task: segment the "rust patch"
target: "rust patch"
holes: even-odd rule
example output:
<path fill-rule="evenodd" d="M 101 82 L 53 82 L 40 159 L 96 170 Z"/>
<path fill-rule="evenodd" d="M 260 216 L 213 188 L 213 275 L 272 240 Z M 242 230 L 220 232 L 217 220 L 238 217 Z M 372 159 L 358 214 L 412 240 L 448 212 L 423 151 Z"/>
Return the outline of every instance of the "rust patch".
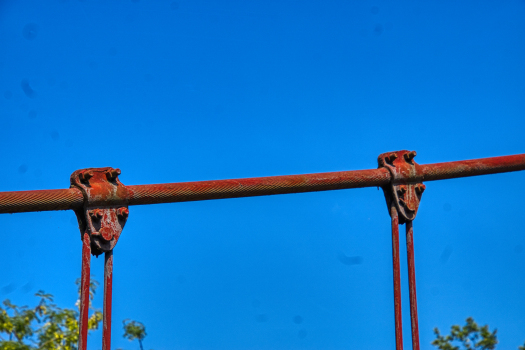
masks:
<path fill-rule="evenodd" d="M 383 189 L 389 210 L 391 208 L 390 203 L 394 202 L 399 215 L 399 223 L 404 224 L 405 222 L 413 220 L 416 216 L 422 194 L 426 187 L 421 183 L 423 176 L 419 165 L 413 160 L 417 152 L 403 150 L 381 154 L 378 158 L 378 162 L 379 168 L 386 168 L 391 174 L 391 180 L 389 185 L 383 187 Z"/>
<path fill-rule="evenodd" d="M 118 178 L 121 170 L 108 167 L 106 168 L 91 168 L 75 171 L 71 176 L 71 186 L 80 189 L 84 197 L 84 204 L 82 208 L 75 211 L 79 222 L 81 233 L 87 232 L 90 236 L 92 254 L 97 256 L 105 252 L 111 251 L 117 243 L 123 228 L 129 215 L 128 203 L 129 193 L 126 187 L 122 184 Z"/>
<path fill-rule="evenodd" d="M 89 303 L 90 274 L 90 266 L 91 252 L 89 235 L 86 231 L 83 236 L 82 262 L 81 281 L 80 306 L 79 307 L 80 311 L 79 320 L 79 331 L 78 350 L 86 350 L 87 346 L 88 323 Z"/>
<path fill-rule="evenodd" d="M 104 284 L 104 289 L 103 322 L 103 329 L 102 350 L 111 350 L 111 325 L 112 303 L 112 289 L 113 255 L 113 251 L 105 252 Z"/>
<path fill-rule="evenodd" d="M 410 311 L 411 319 L 412 341 L 412 350 L 419 350 L 420 348 L 419 340 L 418 319 L 417 306 L 416 287 L 415 264 L 414 250 L 413 239 L 413 221 L 407 221 L 406 226 L 406 235 L 407 257 L 409 284 Z"/>
<path fill-rule="evenodd" d="M 402 322 L 401 290 L 400 269 L 399 244 L 399 226 L 398 215 L 396 207 L 392 202 L 390 211 L 391 215 L 392 247 L 393 268 L 394 300 L 395 322 L 395 328 L 396 350 L 403 350 Z"/>

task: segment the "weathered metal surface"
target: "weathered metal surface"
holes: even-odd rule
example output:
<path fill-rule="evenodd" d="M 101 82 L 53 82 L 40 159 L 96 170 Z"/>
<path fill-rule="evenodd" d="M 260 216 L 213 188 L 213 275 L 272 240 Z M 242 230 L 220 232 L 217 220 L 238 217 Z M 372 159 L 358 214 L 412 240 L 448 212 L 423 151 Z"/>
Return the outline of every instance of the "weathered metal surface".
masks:
<path fill-rule="evenodd" d="M 485 175 L 499 173 L 518 171 L 525 170 L 525 154 L 486 158 L 458 161 L 439 163 L 420 165 L 423 176 L 423 181 L 431 181 L 473 176 Z"/>
<path fill-rule="evenodd" d="M 418 319 L 417 307 L 416 284 L 414 249 L 413 238 L 413 221 L 406 221 L 406 234 L 407 256 L 408 273 L 409 281 L 410 314 L 411 316 L 412 344 L 412 350 L 420 350 L 419 340 Z"/>
<path fill-rule="evenodd" d="M 375 169 L 373 170 L 362 170 L 312 174 L 265 177 L 240 179 L 209 181 L 148 185 L 129 186 L 130 194 L 129 202 L 134 205 L 145 204 L 179 202 L 257 196 L 309 192 L 377 186 L 381 186 L 388 183 L 391 175 L 385 169 Z"/>
<path fill-rule="evenodd" d="M 66 210 L 80 208 L 83 204 L 83 196 L 81 191 L 75 188 L 71 188 L 69 189 L 41 190 L 0 192 L 0 213 L 15 213 L 24 212 L 43 211 Z"/>
<path fill-rule="evenodd" d="M 391 181 L 389 185 L 383 187 L 384 192 L 387 203 L 387 207 L 390 208 L 390 203 L 393 202 L 397 209 L 400 224 L 413 220 L 416 216 L 422 194 L 426 187 L 421 182 L 423 177 L 420 170 L 420 166 L 413 160 L 417 152 L 403 150 L 381 154 L 378 158 L 378 163 L 379 167 L 388 169 L 391 174 Z"/>
<path fill-rule="evenodd" d="M 79 350 L 85 350 L 87 343 L 87 327 L 89 304 L 90 265 L 91 254 L 98 255 L 105 253 L 104 280 L 103 333 L 102 350 L 110 350 L 111 342 L 112 279 L 113 269 L 113 250 L 129 215 L 127 204 L 129 194 L 127 189 L 119 180 L 120 170 L 111 168 L 90 168 L 75 171 L 70 178 L 71 186 L 80 190 L 84 198 L 83 206 L 75 210 L 83 241 L 83 251 L 81 284 L 80 323 Z"/>
<path fill-rule="evenodd" d="M 80 308 L 79 323 L 79 331 L 78 350 L 86 350 L 87 345 L 88 323 L 90 299 L 90 271 L 91 249 L 90 239 L 89 235 L 86 231 L 83 235 L 82 261 L 80 299 L 80 303 L 79 310 Z"/>
<path fill-rule="evenodd" d="M 103 316 L 103 329 L 102 350 L 111 350 L 111 325 L 112 303 L 112 289 L 113 267 L 113 250 L 105 253 L 104 280 L 104 293 Z"/>
<path fill-rule="evenodd" d="M 413 221 L 416 216 L 425 186 L 421 183 L 424 177 L 420 165 L 413 160 L 417 152 L 405 150 L 381 154 L 378 158 L 378 167 L 388 169 L 391 174 L 391 184 L 382 187 L 391 219 L 392 228 L 394 292 L 396 342 L 396 349 L 403 349 L 402 339 L 401 292 L 399 254 L 399 224 L 406 224 L 406 236 L 409 283 L 410 307 L 412 338 L 412 350 L 419 350 L 419 338 L 417 308 L 413 235 Z"/>
<path fill-rule="evenodd" d="M 127 186 L 129 192 L 128 205 L 158 204 L 163 203 L 257 196 L 292 193 L 309 192 L 367 187 L 381 187 L 390 183 L 390 173 L 384 168 L 376 169 L 312 174 L 209 181 Z M 75 188 L 70 189 L 26 191 L 0 192 L 0 213 L 12 213 L 21 212 L 78 209 L 84 205 L 82 192 Z M 461 161 L 421 165 L 422 181 L 431 181 L 462 177 L 482 175 L 525 170 L 525 154 Z M 108 198 L 106 204 L 115 205 L 113 198 Z"/>
<path fill-rule="evenodd" d="M 400 268 L 399 247 L 399 223 L 396 205 L 392 203 L 390 210 L 391 220 L 392 242 L 393 271 L 394 293 L 395 330 L 396 350 L 403 350 L 402 324 L 402 317 L 401 294 Z"/>
<path fill-rule="evenodd" d="M 86 231 L 90 236 L 91 242 L 92 254 L 98 256 L 104 252 L 108 252 L 112 250 L 116 244 L 128 217 L 129 211 L 127 207 L 128 191 L 118 178 L 121 170 L 110 168 L 90 168 L 76 171 L 71 175 L 71 186 L 80 189 L 84 196 L 84 203 L 83 207 L 75 210 L 79 224 L 79 226 L 82 236 Z"/>
<path fill-rule="evenodd" d="M 149 185 L 125 186 L 118 179 L 120 169 L 106 168 L 92 168 L 75 171 L 71 176 L 71 188 L 64 190 L 25 191 L 15 192 L 0 192 L 0 213 L 73 209 L 77 216 L 83 244 L 78 350 L 86 350 L 87 342 L 91 254 L 96 255 L 105 253 L 103 334 L 103 350 L 110 350 L 111 338 L 112 279 L 113 269 L 113 251 L 129 214 L 128 205 L 152 204 L 307 192 L 367 187 L 383 187 L 391 218 L 396 350 L 403 350 L 402 330 L 401 293 L 399 247 L 399 224 L 406 223 L 412 339 L 413 349 L 419 350 L 419 342 L 412 221 L 416 216 L 424 186 L 422 182 L 470 176 L 525 170 L 525 154 L 454 162 L 419 165 L 414 162 L 415 152 L 398 151 L 383 154 L 378 158 L 379 169 L 299 175 Z"/>

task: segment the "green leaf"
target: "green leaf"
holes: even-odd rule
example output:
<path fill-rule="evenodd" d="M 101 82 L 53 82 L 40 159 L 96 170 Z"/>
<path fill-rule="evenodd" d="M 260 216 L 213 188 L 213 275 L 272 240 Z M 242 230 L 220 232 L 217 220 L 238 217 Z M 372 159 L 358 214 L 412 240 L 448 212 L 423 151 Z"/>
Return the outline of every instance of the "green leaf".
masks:
<path fill-rule="evenodd" d="M 138 339 L 139 340 L 143 340 L 147 334 L 146 333 L 145 327 L 142 323 L 135 321 L 127 319 L 123 321 L 124 334 L 124 338 L 126 338 L 130 340 Z"/>
<path fill-rule="evenodd" d="M 496 334 L 497 330 L 495 329 L 492 333 L 487 325 L 479 327 L 472 317 L 466 319 L 466 326 L 452 325 L 450 335 L 444 336 L 441 335 L 439 329 L 435 328 L 434 331 L 436 338 L 431 344 L 442 350 L 494 350 L 498 342 Z"/>
<path fill-rule="evenodd" d="M 77 350 L 79 334 L 79 312 L 77 308 L 62 308 L 53 303 L 53 295 L 39 291 L 34 295 L 40 299 L 34 308 L 14 305 L 9 299 L 4 300 L 0 309 L 0 350 Z M 98 329 L 103 319 L 103 315 L 101 311 L 93 308 L 91 304 L 99 283 L 92 278 L 90 285 L 90 302 L 88 322 L 88 332 Z M 125 337 L 130 340 L 137 339 L 142 350 L 142 341 L 146 335 L 145 327 L 142 323 L 129 320 L 124 320 Z"/>

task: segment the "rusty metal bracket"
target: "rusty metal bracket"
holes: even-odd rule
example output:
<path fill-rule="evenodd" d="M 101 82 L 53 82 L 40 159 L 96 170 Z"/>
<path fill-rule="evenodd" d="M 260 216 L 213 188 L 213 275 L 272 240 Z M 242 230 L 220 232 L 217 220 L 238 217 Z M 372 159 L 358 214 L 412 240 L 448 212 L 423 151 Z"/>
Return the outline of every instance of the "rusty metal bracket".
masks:
<path fill-rule="evenodd" d="M 78 350 L 87 350 L 87 342 L 89 303 L 90 273 L 90 261 L 91 255 L 99 255 L 105 252 L 104 281 L 104 301 L 102 350 L 111 350 L 111 318 L 112 298 L 113 250 L 121 234 L 129 214 L 128 205 L 130 194 L 129 189 L 121 183 L 117 176 L 122 172 L 118 169 L 107 167 L 105 168 L 90 168 L 75 171 L 70 177 L 71 187 L 79 189 L 82 193 L 84 199 L 82 208 L 75 209 L 83 243 L 82 256 L 82 264 L 79 327 L 79 335 Z"/>
<path fill-rule="evenodd" d="M 90 168 L 75 171 L 70 177 L 71 187 L 80 189 L 84 197 L 84 203 L 83 207 L 75 211 L 81 233 L 81 239 L 86 232 L 89 235 L 92 254 L 97 256 L 105 252 L 109 252 L 115 247 L 129 214 L 128 205 L 129 191 L 120 181 L 117 176 L 121 173 L 120 169 L 116 169 L 109 167 L 103 168 Z M 111 201 L 112 205 L 108 205 Z"/>
<path fill-rule="evenodd" d="M 413 160 L 416 155 L 416 151 L 411 151 L 401 150 L 403 151 L 390 152 L 381 154 L 378 158 L 378 162 L 379 168 L 387 168 L 391 175 L 391 183 L 383 187 L 383 189 L 390 215 L 392 215 L 391 210 L 391 203 L 395 204 L 399 215 L 399 224 L 404 224 L 405 222 L 415 220 L 422 194 L 426 187 L 422 184 L 423 174 L 421 170 L 421 166 Z"/>
<path fill-rule="evenodd" d="M 391 178 L 389 184 L 382 186 L 391 219 L 394 295 L 395 327 L 396 350 L 403 350 L 402 314 L 401 301 L 401 284 L 399 250 L 399 224 L 406 224 L 407 259 L 409 274 L 409 284 L 412 345 L 413 350 L 419 350 L 419 339 L 415 271 L 415 264 L 413 238 L 413 221 L 416 216 L 425 186 L 422 182 L 424 173 L 419 165 L 414 161 L 415 151 L 403 150 L 381 154 L 378 158 L 379 168 L 386 168 L 390 172 Z"/>

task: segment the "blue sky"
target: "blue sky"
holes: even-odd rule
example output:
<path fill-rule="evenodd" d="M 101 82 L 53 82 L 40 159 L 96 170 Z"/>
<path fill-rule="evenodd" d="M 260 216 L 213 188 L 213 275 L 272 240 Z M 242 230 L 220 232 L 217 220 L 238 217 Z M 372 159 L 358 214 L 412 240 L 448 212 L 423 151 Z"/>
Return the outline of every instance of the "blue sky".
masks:
<path fill-rule="evenodd" d="M 0 1 L 0 99 L 1 191 L 68 188 L 70 173 L 81 168 L 110 166 L 122 169 L 121 181 L 126 185 L 265 176 L 375 168 L 378 154 L 401 149 L 417 150 L 420 164 L 512 154 L 525 153 L 523 138 L 525 105 L 525 1 L 517 1 L 203 1 L 94 1 L 5 1 Z M 390 223 L 381 190 L 369 189 L 131 207 L 128 222 L 115 250 L 113 348 L 138 349 L 138 345 L 121 338 L 121 319 L 141 320 L 147 327 L 146 349 L 394 349 L 394 331 Z M 524 172 L 428 183 L 414 227 L 421 348 L 429 350 L 434 326 L 444 331 L 472 316 L 480 323 L 497 327 L 501 349 L 515 349 L 525 341 L 523 186 Z M 14 303 L 33 305 L 39 288 L 55 295 L 57 304 L 70 308 L 76 300 L 75 280 L 80 274 L 81 240 L 72 211 L 1 215 L 0 299 L 10 298 Z M 405 240 L 401 244 L 405 348 L 409 349 L 410 338 Z M 92 260 L 92 273 L 102 282 L 102 258 Z M 101 348 L 99 331 L 90 337 L 88 349 Z M 96 304 L 102 308 L 101 289 Z"/>

